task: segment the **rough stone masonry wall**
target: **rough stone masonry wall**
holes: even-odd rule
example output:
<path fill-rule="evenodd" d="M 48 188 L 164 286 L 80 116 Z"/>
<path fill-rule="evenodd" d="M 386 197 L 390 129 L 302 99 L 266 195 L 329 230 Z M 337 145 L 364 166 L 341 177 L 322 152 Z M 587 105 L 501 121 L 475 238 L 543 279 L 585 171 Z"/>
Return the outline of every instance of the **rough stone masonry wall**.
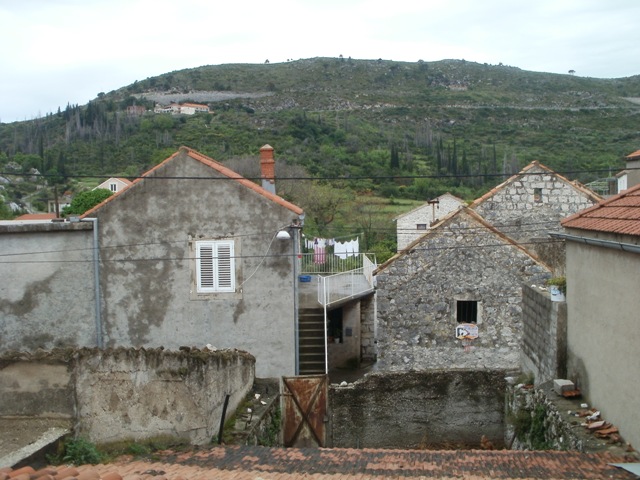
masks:
<path fill-rule="evenodd" d="M 541 284 L 549 275 L 548 270 L 522 251 L 471 219 L 463 210 L 451 219 L 451 223 L 434 231 L 412 251 L 400 256 L 377 274 L 378 344 L 378 364 L 380 370 L 415 370 L 431 368 L 468 368 L 472 369 L 519 368 L 522 332 L 522 282 Z M 478 336 L 466 350 L 462 342 L 454 335 L 457 324 L 456 311 L 458 301 L 478 301 Z"/>
<path fill-rule="evenodd" d="M 374 296 L 370 296 L 361 300 L 361 360 L 364 362 L 374 362 L 377 357 L 377 349 L 375 333 L 376 307 L 376 301 Z"/>
<path fill-rule="evenodd" d="M 523 329 L 522 352 L 522 370 L 533 373 L 536 385 L 558 378 L 566 378 L 566 351 L 567 307 L 565 302 L 552 301 L 547 291 L 542 291 L 537 287 L 524 284 L 522 288 L 523 292 Z"/>
<path fill-rule="evenodd" d="M 521 176 L 499 190 L 492 196 L 478 205 L 475 209 L 484 218 L 506 234 L 519 241 L 525 241 L 531 238 L 548 238 L 547 232 L 560 229 L 559 220 L 593 205 L 593 201 L 585 194 L 557 176 L 539 167 L 534 167 L 528 171 L 527 175 Z M 541 189 L 540 201 L 536 201 L 534 197 L 535 189 Z"/>
<path fill-rule="evenodd" d="M 330 446 L 348 448 L 421 448 L 451 446 L 479 447 L 482 434 L 497 447 L 502 446 L 504 437 L 504 419 L 506 372 L 502 370 L 432 370 L 416 372 L 379 372 L 370 374 L 358 381 L 344 386 L 332 385 L 329 392 L 330 410 Z"/>
<path fill-rule="evenodd" d="M 219 427 L 225 395 L 230 394 L 228 412 L 233 412 L 252 387 L 255 373 L 255 358 L 248 353 L 233 350 L 209 351 L 194 350 L 169 352 L 164 350 L 126 349 L 107 350 L 91 349 L 66 349 L 34 354 L 6 354 L 0 358 L 0 415 L 62 416 L 75 418 L 76 431 L 93 442 L 102 443 L 126 439 L 140 439 L 163 435 L 182 437 L 195 444 L 208 443 Z"/>

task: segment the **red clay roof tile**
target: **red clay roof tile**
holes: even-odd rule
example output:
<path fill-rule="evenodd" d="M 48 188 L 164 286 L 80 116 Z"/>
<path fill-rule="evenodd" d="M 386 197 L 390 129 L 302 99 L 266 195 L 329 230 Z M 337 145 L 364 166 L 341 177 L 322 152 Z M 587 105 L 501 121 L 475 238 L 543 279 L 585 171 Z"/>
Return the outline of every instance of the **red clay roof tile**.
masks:
<path fill-rule="evenodd" d="M 615 196 L 610 198 L 566 218 L 560 222 L 563 227 L 568 228 L 636 236 L 640 236 L 640 185 L 637 185 Z"/>
<path fill-rule="evenodd" d="M 299 215 L 303 213 L 303 209 L 266 190 L 252 181 L 244 177 L 218 162 L 188 147 L 181 147 L 180 149 L 162 162 L 146 172 L 140 177 L 133 181 L 131 185 L 109 197 L 102 202 L 83 214 L 80 218 L 85 218 L 93 215 L 95 211 L 99 209 L 106 204 L 114 200 L 120 195 L 135 186 L 167 163 L 171 161 L 182 153 L 186 153 L 189 157 L 210 167 L 219 173 L 231 179 L 235 180 L 239 183 L 283 207 L 286 208 Z"/>
<path fill-rule="evenodd" d="M 161 479 L 173 480 L 190 479 L 214 479 L 222 480 L 267 478 L 271 480 L 284 479 L 346 479 L 427 478 L 450 479 L 456 478 L 475 479 L 581 479 L 585 480 L 632 479 L 637 477 L 625 470 L 614 467 L 610 463 L 625 463 L 625 458 L 607 453 L 593 454 L 565 451 L 451 450 L 442 451 L 428 450 L 338 449 L 289 449 L 246 446 L 230 446 L 205 449 L 190 453 L 158 452 L 154 455 L 157 461 L 135 460 L 126 456 L 110 464 L 86 465 L 71 469 L 61 468 L 55 478 L 70 478 L 69 473 L 75 473 L 75 478 L 99 475 L 100 480 Z"/>

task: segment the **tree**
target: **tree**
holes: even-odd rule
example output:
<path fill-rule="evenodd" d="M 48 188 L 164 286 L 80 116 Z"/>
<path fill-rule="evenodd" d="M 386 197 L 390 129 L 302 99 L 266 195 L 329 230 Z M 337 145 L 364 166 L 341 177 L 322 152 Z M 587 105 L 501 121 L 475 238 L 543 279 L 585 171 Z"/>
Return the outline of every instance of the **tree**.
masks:
<path fill-rule="evenodd" d="M 101 188 L 79 193 L 74 197 L 70 205 L 64 208 L 62 212 L 64 216 L 71 215 L 80 215 L 84 213 L 100 203 L 113 194 L 110 190 Z"/>

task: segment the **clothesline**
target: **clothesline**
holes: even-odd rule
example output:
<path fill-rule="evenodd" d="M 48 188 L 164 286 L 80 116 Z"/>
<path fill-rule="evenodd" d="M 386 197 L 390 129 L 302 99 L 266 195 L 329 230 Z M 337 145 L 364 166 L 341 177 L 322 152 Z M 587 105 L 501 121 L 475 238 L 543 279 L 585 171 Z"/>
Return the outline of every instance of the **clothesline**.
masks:
<path fill-rule="evenodd" d="M 359 234 L 357 234 L 355 239 L 344 242 L 336 241 L 335 238 L 328 239 L 324 238 L 315 238 L 312 240 L 306 239 L 304 245 L 309 250 L 313 250 L 314 256 L 314 263 L 319 264 L 324 264 L 328 253 L 332 253 L 342 259 L 346 259 L 348 257 L 354 256 L 359 254 Z M 353 238 L 354 234 L 349 236 L 337 237 L 340 238 Z M 332 249 L 332 252 L 327 252 L 328 249 Z"/>

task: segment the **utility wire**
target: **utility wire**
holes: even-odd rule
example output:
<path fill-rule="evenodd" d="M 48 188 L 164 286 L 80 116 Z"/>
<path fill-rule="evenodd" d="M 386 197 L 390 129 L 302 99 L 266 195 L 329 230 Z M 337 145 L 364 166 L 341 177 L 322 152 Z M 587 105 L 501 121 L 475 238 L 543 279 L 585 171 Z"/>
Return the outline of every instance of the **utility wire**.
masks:
<path fill-rule="evenodd" d="M 156 245 L 167 246 L 179 244 L 183 244 L 190 240 L 184 239 L 179 240 L 152 242 L 145 242 L 130 244 L 112 245 L 100 247 L 100 251 L 142 247 L 148 247 Z M 94 247 L 87 247 L 82 249 L 74 249 L 46 250 L 23 252 L 4 253 L 0 254 L 0 258 L 5 257 L 28 255 L 39 255 L 59 253 L 69 253 L 87 251 L 93 251 Z M 499 230 L 503 229 L 516 228 L 520 231 L 535 231 L 539 228 L 523 229 L 522 226 L 529 226 L 542 225 L 557 226 L 557 222 L 530 222 L 532 223 L 510 224 L 496 224 L 491 226 Z M 470 227 L 456 227 L 452 230 L 452 227 L 447 227 L 447 231 L 452 231 L 456 233 L 462 232 L 463 236 L 471 234 L 475 231 L 483 231 L 488 227 L 482 226 L 472 226 Z M 268 235 L 264 232 L 238 235 L 222 235 L 217 237 L 207 238 L 207 240 L 239 238 L 248 237 L 265 237 Z M 406 233 L 403 229 L 402 234 L 417 233 L 426 234 L 434 229 L 420 230 L 416 230 L 406 229 Z M 375 229 L 371 231 L 372 234 L 383 233 L 390 233 L 397 230 L 391 228 L 389 229 Z M 349 238 L 365 233 L 361 232 L 357 234 L 346 235 L 332 238 Z M 193 239 L 189 241 L 199 241 L 197 239 Z"/>
<path fill-rule="evenodd" d="M 455 174 L 403 175 L 359 176 L 326 176 L 318 177 L 306 176 L 284 177 L 275 176 L 277 181 L 297 181 L 306 180 L 310 181 L 335 180 L 349 181 L 354 180 L 399 180 L 422 179 L 451 179 L 474 178 L 487 178 L 502 177 L 507 178 L 520 175 L 525 176 L 551 174 L 546 172 L 515 172 L 517 173 Z M 132 179 L 159 180 L 239 180 L 243 179 L 260 182 L 263 177 L 223 176 L 172 176 L 150 175 L 132 177 L 128 176 L 125 178 Z M 572 170 L 560 171 L 553 171 L 553 173 L 565 176 L 587 173 L 611 173 L 611 168 L 605 169 Z M 0 172 L 4 176 L 10 175 L 17 176 L 49 178 L 61 178 L 60 174 Z M 84 178 L 103 179 L 123 177 L 122 175 L 64 175 L 65 178 L 79 179 Z M 625 170 L 640 170 L 640 166 L 628 168 L 620 167 Z"/>
<path fill-rule="evenodd" d="M 466 250 L 523 246 L 530 245 L 553 244 L 563 243 L 562 239 L 554 240 L 548 240 L 536 242 L 516 242 L 512 238 L 510 242 L 506 240 L 502 243 L 496 243 L 480 245 L 464 245 L 433 247 L 416 247 L 405 250 L 412 252 L 428 252 L 444 250 Z M 121 263 L 128 262 L 132 263 L 149 262 L 163 262 L 168 261 L 175 262 L 194 261 L 199 259 L 199 257 L 152 257 L 150 258 L 133 258 L 111 259 L 100 259 L 105 263 Z M 5 264 L 45 264 L 68 263 L 93 263 L 93 259 L 79 260 L 65 260 L 30 260 L 0 261 L 0 265 Z M 249 255 L 244 255 L 228 257 L 228 256 L 222 258 L 247 259 L 252 259 L 257 258 L 261 259 L 260 267 L 265 258 L 284 258 L 297 257 L 298 254 L 293 254 Z M 216 259 L 219 257 L 207 257 Z M 310 253 L 306 255 L 314 255 Z"/>

